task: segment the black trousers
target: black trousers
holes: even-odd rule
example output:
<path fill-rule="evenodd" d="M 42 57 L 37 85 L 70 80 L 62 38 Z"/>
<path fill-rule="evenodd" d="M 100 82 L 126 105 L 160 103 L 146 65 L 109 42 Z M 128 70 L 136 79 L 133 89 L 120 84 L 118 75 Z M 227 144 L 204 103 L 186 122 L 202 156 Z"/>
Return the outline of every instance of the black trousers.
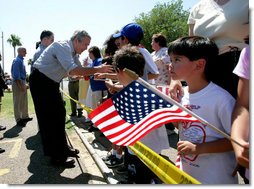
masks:
<path fill-rule="evenodd" d="M 64 106 L 64 102 L 60 93 L 59 88 L 60 84 L 50 79 L 42 73 L 35 69 L 31 74 L 29 78 L 30 88 L 31 93 L 34 104 L 36 114 L 40 131 L 42 142 L 43 147 L 44 155 L 49 156 L 53 158 L 63 158 L 67 157 L 68 146 L 66 137 L 65 128 L 65 121 L 66 111 Z"/>

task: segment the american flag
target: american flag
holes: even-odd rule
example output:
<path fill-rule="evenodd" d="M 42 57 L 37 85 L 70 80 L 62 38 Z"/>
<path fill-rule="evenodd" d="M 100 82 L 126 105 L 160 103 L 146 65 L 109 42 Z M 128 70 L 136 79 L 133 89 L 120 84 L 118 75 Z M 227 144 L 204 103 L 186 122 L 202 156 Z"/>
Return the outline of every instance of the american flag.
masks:
<path fill-rule="evenodd" d="M 166 85 L 157 85 L 156 88 L 163 93 L 167 95 L 169 95 L 169 87 Z"/>
<path fill-rule="evenodd" d="M 94 125 L 98 127 L 109 140 L 116 145 L 125 146 L 133 145 L 140 139 L 146 135 L 152 130 L 166 123 L 180 121 L 189 121 L 194 122 L 199 121 L 190 115 L 186 112 L 179 108 L 179 107 L 168 102 L 138 82 L 134 81 L 120 91 L 91 112 L 88 116 L 94 124 Z"/>

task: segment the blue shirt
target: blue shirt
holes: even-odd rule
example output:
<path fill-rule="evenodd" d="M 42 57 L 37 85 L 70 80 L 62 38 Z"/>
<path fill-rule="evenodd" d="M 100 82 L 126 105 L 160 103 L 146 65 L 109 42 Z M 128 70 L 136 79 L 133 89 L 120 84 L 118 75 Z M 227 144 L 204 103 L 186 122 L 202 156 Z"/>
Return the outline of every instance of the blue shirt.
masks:
<path fill-rule="evenodd" d="M 75 61 L 74 58 L 76 54 L 73 47 L 72 41 L 60 41 L 58 42 L 54 42 L 44 50 L 40 57 L 36 60 L 33 66 L 33 67 L 37 69 L 48 77 L 56 82 L 60 83 L 63 78 L 68 76 L 68 73 L 72 70 L 79 66 Z"/>
<path fill-rule="evenodd" d="M 92 91 L 98 91 L 107 90 L 107 88 L 104 81 L 98 81 L 94 80 L 94 76 L 92 75 L 90 75 L 90 84 Z M 93 67 L 98 66 L 102 64 L 102 58 L 99 58 L 95 59 L 92 63 L 91 67 Z"/>
<path fill-rule="evenodd" d="M 25 80 L 26 78 L 26 71 L 25 66 L 23 60 L 25 59 L 21 56 L 19 55 L 13 60 L 11 69 L 11 73 L 13 80 L 13 81 L 20 80 Z"/>

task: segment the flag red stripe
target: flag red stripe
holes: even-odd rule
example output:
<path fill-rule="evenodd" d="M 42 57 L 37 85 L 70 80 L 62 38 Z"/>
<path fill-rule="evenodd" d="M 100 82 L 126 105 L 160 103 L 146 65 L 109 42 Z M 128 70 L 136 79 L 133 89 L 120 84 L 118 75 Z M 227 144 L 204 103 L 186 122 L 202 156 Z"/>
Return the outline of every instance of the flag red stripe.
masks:
<path fill-rule="evenodd" d="M 136 127 L 136 130 L 141 127 L 141 126 L 145 124 L 154 117 L 159 116 L 157 115 L 162 115 L 168 113 L 177 113 L 182 112 L 178 110 L 176 111 L 167 110 L 163 112 L 154 113 L 156 114 L 149 116 L 138 123 L 136 125 L 137 129 Z M 113 132 L 115 133 L 110 135 L 105 135 L 109 138 L 113 138 L 120 135 L 121 134 L 126 132 L 124 131 L 127 131 L 132 127 L 135 125 L 131 125 L 127 128 L 126 128 L 123 130 L 117 132 Z M 168 115 L 163 116 L 165 117 L 169 117 L 170 115 L 166 114 Z M 119 125 L 118 123 L 117 126 L 113 126 L 116 127 L 120 126 Z M 156 122 L 156 120 L 155 120 L 152 122 L 150 123 Z M 171 115 L 172 116 L 176 117 L 175 116 L 175 115 Z M 130 134 L 134 132 L 133 130 Z M 122 123 L 127 123 L 125 122 L 124 122 Z M 164 124 L 163 122 L 162 124 Z"/>
<path fill-rule="evenodd" d="M 137 135 L 143 131 L 145 127 L 146 129 L 148 126 L 158 122 L 159 123 L 155 125 L 150 129 L 143 134 L 142 133 L 141 137 L 145 135 L 148 132 L 154 128 L 156 128 L 166 123 L 180 121 L 178 120 L 189 119 L 187 118 L 192 116 L 186 115 L 188 116 L 183 115 L 181 116 L 178 114 L 176 113 L 182 112 L 180 108 L 180 112 L 179 109 L 176 111 L 168 111 L 167 114 L 168 112 L 172 113 L 171 112 L 175 114 L 169 115 L 168 114 L 162 117 L 158 118 L 155 120 L 149 123 L 149 125 L 147 125 L 141 130 L 137 132 L 137 130 L 148 122 L 153 118 L 159 115 L 164 114 L 167 112 L 164 112 L 166 111 L 157 113 L 152 116 L 148 116 L 141 121 L 144 121 L 140 124 L 136 124 L 136 128 L 134 132 L 129 133 L 129 136 L 124 136 L 116 141 L 114 141 L 115 144 L 119 143 L 124 139 L 132 135 L 132 137 L 125 142 L 123 143 L 126 143 L 131 140 Z M 117 132 L 113 134 L 115 135 L 110 135 L 110 138 L 112 138 L 112 136 L 118 136 L 124 132 Z M 163 120 L 164 118 L 164 121 L 162 122 L 159 121 Z M 136 130 L 137 133 L 133 134 Z M 138 140 L 137 138 L 136 142 Z M 126 128 L 125 130 L 127 130 Z"/>
<path fill-rule="evenodd" d="M 100 106 L 99 106 L 94 110 L 90 113 L 89 112 L 88 117 L 92 120 L 96 115 L 101 113 L 102 112 L 106 109 L 112 106 L 113 104 L 111 97 L 110 99 L 108 99 Z"/>
<path fill-rule="evenodd" d="M 120 131 L 116 132 L 112 133 L 114 134 L 107 135 L 107 138 L 110 139 L 114 138 L 118 136 L 123 133 L 124 133 L 130 129 L 130 128 L 134 126 L 135 125 L 131 124 L 130 125 Z M 124 140 L 122 139 L 126 137 L 124 137 L 123 136 L 120 140 L 120 141 Z M 115 141 L 114 143 L 116 143 Z"/>
<path fill-rule="evenodd" d="M 108 131 L 120 126 L 124 124 L 125 123 L 127 123 L 123 120 L 120 120 L 118 121 L 113 124 L 111 124 L 102 128 L 101 129 L 102 132 Z M 109 136 L 108 134 L 107 136 Z"/>
<path fill-rule="evenodd" d="M 176 119 L 174 118 L 175 116 L 173 115 L 171 116 L 170 117 L 172 117 L 172 119 L 170 121 L 168 120 L 169 118 L 169 116 L 163 116 L 165 117 L 161 118 L 162 119 L 164 118 L 165 120 L 161 122 L 157 121 L 159 120 L 153 122 L 147 126 L 146 127 L 145 129 L 141 130 L 137 133 L 134 135 L 136 136 L 134 136 L 127 141 L 123 143 L 125 144 L 122 145 L 127 145 L 127 143 L 129 143 L 134 138 L 138 135 L 141 134 L 139 137 L 129 144 L 133 144 L 148 133 L 152 130 L 159 127 L 163 125 L 163 123 L 175 122 L 183 119 L 181 118 Z M 156 124 L 154 125 L 153 126 L 149 128 L 149 125 L 153 125 L 151 124 Z M 142 134 L 141 133 L 145 130 L 147 130 Z"/>
<path fill-rule="evenodd" d="M 144 125 L 154 117 L 156 117 L 156 115 L 160 115 L 160 113 L 158 113 L 153 116 L 148 117 L 142 120 L 145 121 L 140 124 L 136 124 L 136 129 L 134 130 L 137 130 Z M 111 135 L 108 135 L 109 138 L 113 138 L 120 135 L 120 134 L 124 133 L 124 132 L 129 130 L 129 128 L 127 129 L 123 130 L 125 131 L 120 131 L 115 133 Z M 125 136 L 120 139 L 114 142 L 117 143 L 118 143 L 124 139 L 122 138 L 126 138 L 126 136 Z M 169 117 L 168 115 L 161 117 L 160 119 L 166 118 L 169 119 Z M 158 122 L 158 120 L 154 120 L 154 121 L 149 124 L 151 124 L 157 122 Z M 137 134 L 136 133 L 133 137 L 135 136 L 143 130 L 139 131 Z M 165 122 L 161 123 L 159 124 L 161 125 L 165 124 L 163 123 Z M 175 117 L 175 115 L 171 115 L 173 116 L 170 116 L 171 117 Z M 134 131 L 129 134 L 130 136 L 133 132 L 134 134 Z M 135 126 L 133 125 L 129 126 L 131 127 Z M 131 137 L 130 141 L 132 139 Z M 170 122 L 172 122 L 171 120 Z"/>
<path fill-rule="evenodd" d="M 106 115 L 98 120 L 99 121 L 94 122 L 95 125 L 98 126 L 103 123 L 109 120 L 110 119 L 114 118 L 114 117 L 118 116 L 118 112 L 117 111 L 113 111 L 113 112 L 107 115 Z"/>

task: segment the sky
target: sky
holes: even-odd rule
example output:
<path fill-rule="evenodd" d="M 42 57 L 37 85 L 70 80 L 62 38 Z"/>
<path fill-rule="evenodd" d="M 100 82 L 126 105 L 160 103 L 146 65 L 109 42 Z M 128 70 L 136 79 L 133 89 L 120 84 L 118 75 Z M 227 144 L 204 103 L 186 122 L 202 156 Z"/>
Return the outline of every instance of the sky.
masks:
<path fill-rule="evenodd" d="M 101 49 L 106 38 L 117 30 L 119 30 L 125 25 L 134 21 L 135 17 L 139 17 L 140 13 L 148 13 L 158 3 L 170 2 L 172 0 L 127 0 L 123 1 L 119 0 L 69 0 L 2 0 L 0 6 L 0 51 L 3 57 L 1 64 L 4 62 L 4 71 L 10 73 L 11 66 L 14 55 L 14 49 L 7 41 L 11 34 L 14 34 L 20 37 L 23 45 L 27 50 L 27 54 L 24 61 L 26 65 L 28 59 L 32 58 L 35 51 L 35 43 L 40 40 L 40 35 L 43 30 L 50 30 L 54 33 L 55 41 L 64 40 L 69 40 L 75 30 L 85 30 L 90 34 L 92 38 L 90 46 L 96 45 Z M 183 8 L 188 11 L 199 0 L 183 0 Z M 81 58 L 87 56 L 87 51 L 82 54 Z M 26 66 L 27 71 L 29 74 L 30 67 Z"/>

